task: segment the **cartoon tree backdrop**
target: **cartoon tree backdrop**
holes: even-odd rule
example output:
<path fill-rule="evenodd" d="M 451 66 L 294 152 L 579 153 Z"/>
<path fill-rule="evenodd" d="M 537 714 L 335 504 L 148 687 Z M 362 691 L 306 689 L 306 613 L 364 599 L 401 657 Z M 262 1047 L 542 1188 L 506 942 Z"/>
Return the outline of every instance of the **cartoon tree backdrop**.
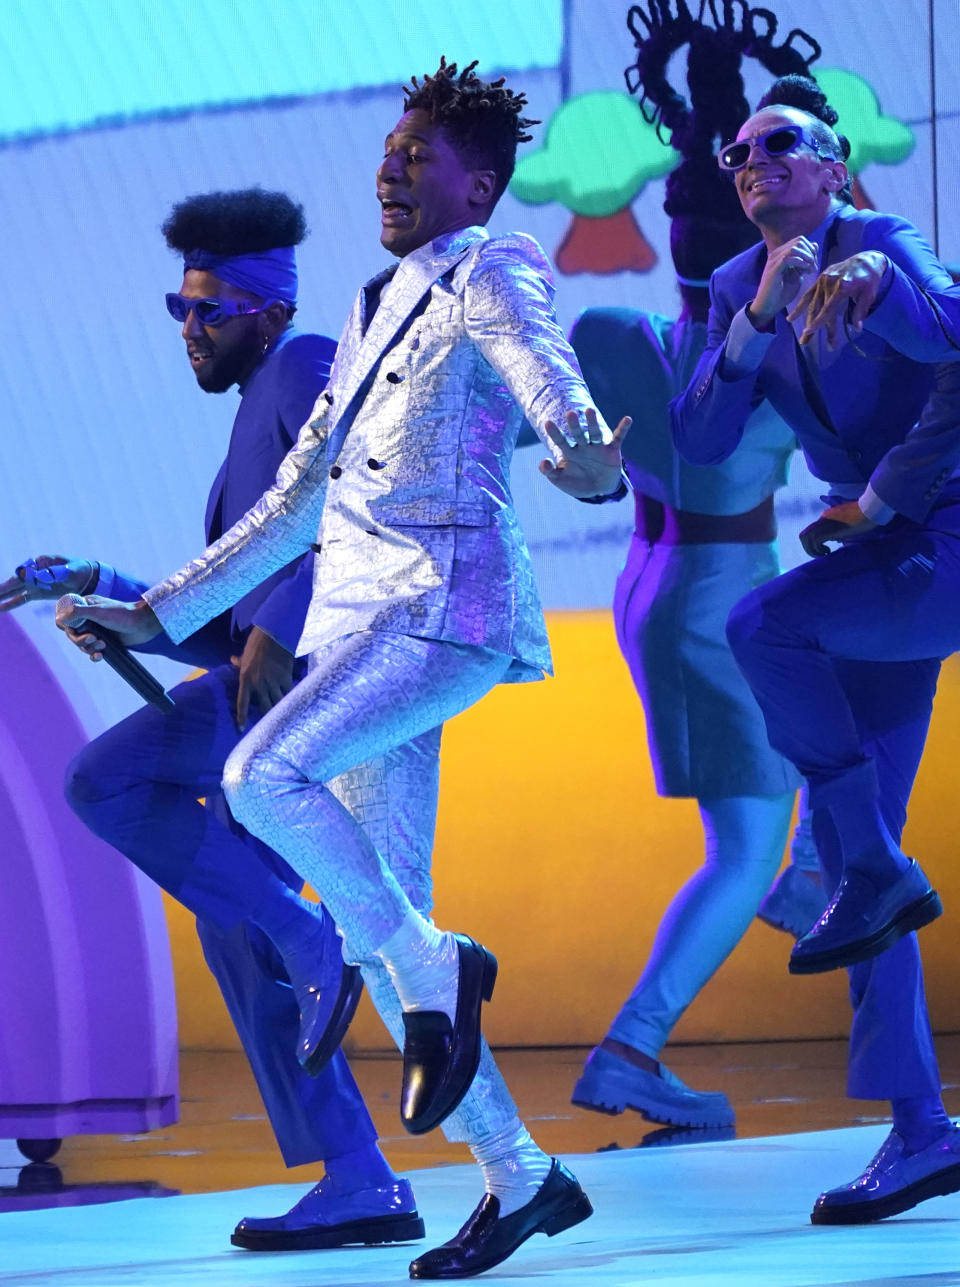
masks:
<path fill-rule="evenodd" d="M 876 93 L 864 79 L 848 71 L 840 69 L 817 70 L 816 78 L 830 103 L 839 114 L 837 129 L 849 138 L 852 148 L 848 163 L 849 172 L 854 176 L 853 196 L 858 208 L 874 208 L 862 184 L 860 173 L 872 162 L 888 165 L 898 165 L 910 155 L 916 142 L 913 132 L 904 122 L 883 114 Z"/>
<path fill-rule="evenodd" d="M 666 174 L 679 163 L 679 154 L 657 136 L 656 127 L 645 120 L 636 102 L 623 92 L 605 91 L 576 96 L 562 105 L 551 118 L 544 146 L 519 161 L 509 191 L 524 204 L 536 205 L 556 201 L 572 212 L 573 220 L 554 256 L 559 271 L 569 275 L 580 273 L 607 274 L 625 270 L 647 272 L 655 265 L 658 256 L 635 221 L 630 205 L 647 183 Z"/>

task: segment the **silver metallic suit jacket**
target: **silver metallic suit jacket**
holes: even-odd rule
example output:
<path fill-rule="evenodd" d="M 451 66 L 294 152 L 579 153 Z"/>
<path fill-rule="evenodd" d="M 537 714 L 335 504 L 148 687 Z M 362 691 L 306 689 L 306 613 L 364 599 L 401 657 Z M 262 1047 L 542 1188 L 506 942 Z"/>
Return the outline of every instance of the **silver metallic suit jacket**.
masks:
<path fill-rule="evenodd" d="M 412 253 L 362 288 L 344 329 L 329 383 L 279 471 L 275 484 L 247 514 L 203 555 L 144 595 L 175 642 L 187 636 L 313 544 L 317 549 L 312 600 L 297 653 L 301 655 L 358 630 L 375 629 L 492 648 L 515 658 L 507 679 L 533 679 L 551 668 L 549 646 L 528 552 L 511 503 L 508 466 L 524 415 L 557 457 L 542 428 L 548 419 L 562 425 L 565 412 L 592 405 L 572 352 L 554 316 L 551 266 L 535 241 L 519 233 L 491 239 L 483 228 L 473 227 L 442 237 Z"/>

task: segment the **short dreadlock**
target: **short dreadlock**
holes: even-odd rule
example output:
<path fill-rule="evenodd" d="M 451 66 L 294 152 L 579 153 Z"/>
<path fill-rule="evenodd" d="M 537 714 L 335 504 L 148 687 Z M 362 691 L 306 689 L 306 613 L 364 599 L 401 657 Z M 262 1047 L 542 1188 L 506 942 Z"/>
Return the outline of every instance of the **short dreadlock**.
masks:
<path fill-rule="evenodd" d="M 646 120 L 670 132 L 669 143 L 683 158 L 666 180 L 665 212 L 671 217 L 671 251 L 678 274 L 692 281 L 706 281 L 717 266 L 756 243 L 760 233 L 744 214 L 734 186 L 717 166 L 716 146 L 731 141 L 750 114 L 741 69 L 743 58 L 752 58 L 786 84 L 809 75 L 809 66 L 820 56 L 820 46 L 808 33 L 795 28 L 777 45 L 778 20 L 767 8 L 749 7 L 746 1 L 692 4 L 686 0 L 643 0 L 628 9 L 627 24 L 637 50 L 637 61 L 624 71 L 628 90 L 640 94 L 640 106 Z M 687 100 L 672 84 L 668 76 L 673 56 L 687 46 Z M 685 299 L 694 298 L 686 287 L 680 287 Z"/>
<path fill-rule="evenodd" d="M 411 85 L 403 87 L 405 111 L 420 109 L 428 114 L 433 124 L 441 126 L 466 166 L 472 169 L 491 169 L 496 177 L 493 205 L 506 189 L 514 170 L 517 144 L 532 139 L 527 129 L 540 121 L 525 118 L 520 114 L 527 105 L 526 96 L 505 87 L 505 77 L 488 83 L 475 75 L 476 60 L 459 72 L 456 63 L 447 64 L 445 57 L 441 57 L 440 66 L 433 75 L 425 74 L 421 83 L 416 76 L 411 78 Z"/>

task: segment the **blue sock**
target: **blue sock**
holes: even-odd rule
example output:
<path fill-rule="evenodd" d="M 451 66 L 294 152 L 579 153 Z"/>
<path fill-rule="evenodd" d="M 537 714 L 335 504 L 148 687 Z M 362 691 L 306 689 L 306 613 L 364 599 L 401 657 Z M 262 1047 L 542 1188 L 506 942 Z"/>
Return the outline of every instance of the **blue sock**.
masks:
<path fill-rule="evenodd" d="M 337 1192 L 344 1194 L 366 1189 L 386 1187 L 397 1183 L 397 1177 L 374 1140 L 368 1145 L 336 1157 L 324 1159 L 325 1171 Z"/>
<path fill-rule="evenodd" d="M 950 1129 L 951 1122 L 945 1110 L 942 1098 L 938 1095 L 899 1098 L 892 1100 L 893 1126 L 905 1141 L 907 1157 L 921 1151 Z"/>

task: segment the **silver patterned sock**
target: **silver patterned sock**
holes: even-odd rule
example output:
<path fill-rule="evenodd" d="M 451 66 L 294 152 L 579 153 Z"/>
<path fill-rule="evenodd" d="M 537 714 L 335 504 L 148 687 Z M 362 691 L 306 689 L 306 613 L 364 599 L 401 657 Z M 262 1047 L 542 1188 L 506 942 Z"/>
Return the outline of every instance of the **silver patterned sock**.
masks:
<path fill-rule="evenodd" d="M 541 1188 L 551 1168 L 552 1160 L 536 1144 L 519 1118 L 515 1117 L 507 1126 L 470 1144 L 470 1149 L 483 1174 L 486 1192 L 499 1198 L 501 1217 L 511 1214 L 527 1204 Z"/>
<path fill-rule="evenodd" d="M 444 1012 L 453 1023 L 456 1011 L 459 977 L 459 955 L 454 937 L 451 933 L 441 932 L 427 919 L 411 908 L 406 914 L 399 928 L 376 951 L 387 970 L 404 1011 L 428 1010 Z"/>

